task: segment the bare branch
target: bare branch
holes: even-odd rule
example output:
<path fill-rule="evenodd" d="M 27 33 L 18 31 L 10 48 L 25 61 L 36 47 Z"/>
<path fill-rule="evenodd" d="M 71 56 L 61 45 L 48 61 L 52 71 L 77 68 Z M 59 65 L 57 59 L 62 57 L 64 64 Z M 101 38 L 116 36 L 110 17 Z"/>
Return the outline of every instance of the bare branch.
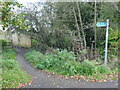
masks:
<path fill-rule="evenodd" d="M 112 2 L 112 3 L 118 12 L 120 13 L 120 11 L 117 6 L 116 6 L 114 2 Z"/>

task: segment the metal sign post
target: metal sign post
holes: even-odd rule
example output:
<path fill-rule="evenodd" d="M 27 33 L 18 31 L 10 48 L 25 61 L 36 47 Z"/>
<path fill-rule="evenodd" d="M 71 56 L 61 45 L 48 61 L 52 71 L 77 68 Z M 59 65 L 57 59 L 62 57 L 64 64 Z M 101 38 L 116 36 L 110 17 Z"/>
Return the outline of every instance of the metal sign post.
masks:
<path fill-rule="evenodd" d="M 104 63 L 106 66 L 107 62 L 107 53 L 108 41 L 108 34 L 109 24 L 109 20 L 108 18 L 106 22 L 98 22 L 96 25 L 99 27 L 106 27 L 106 39 L 105 48 L 105 52 Z"/>
<path fill-rule="evenodd" d="M 104 63 L 106 66 L 107 62 L 107 53 L 108 41 L 108 35 L 109 23 L 109 19 L 107 19 L 107 23 L 106 32 L 106 39 L 105 50 L 105 54 Z"/>

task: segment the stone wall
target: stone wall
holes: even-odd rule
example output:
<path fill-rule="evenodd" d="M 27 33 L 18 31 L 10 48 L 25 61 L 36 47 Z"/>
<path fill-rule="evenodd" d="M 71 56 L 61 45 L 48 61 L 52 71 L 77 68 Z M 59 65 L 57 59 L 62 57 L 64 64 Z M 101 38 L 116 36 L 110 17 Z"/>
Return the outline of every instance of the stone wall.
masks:
<path fill-rule="evenodd" d="M 31 47 L 31 40 L 30 36 L 29 36 L 22 34 L 19 35 L 15 33 L 15 34 L 12 35 L 12 43 L 17 46 L 26 47 Z"/>
<path fill-rule="evenodd" d="M 13 44 L 14 45 L 23 47 L 27 47 L 30 48 L 31 46 L 31 40 L 30 36 L 22 34 L 19 34 L 19 35 L 16 33 L 11 35 L 7 34 L 6 33 L 6 32 L 0 34 L 0 39 L 3 39 L 9 42 L 12 42 Z"/>
<path fill-rule="evenodd" d="M 3 39 L 9 42 L 11 41 L 11 36 L 6 33 L 8 32 L 0 32 L 0 39 Z"/>

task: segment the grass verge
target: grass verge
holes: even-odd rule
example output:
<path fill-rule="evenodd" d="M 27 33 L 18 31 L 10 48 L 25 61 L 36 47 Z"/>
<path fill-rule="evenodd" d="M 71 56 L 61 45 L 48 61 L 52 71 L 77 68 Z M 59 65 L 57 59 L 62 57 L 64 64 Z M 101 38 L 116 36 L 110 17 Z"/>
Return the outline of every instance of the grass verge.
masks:
<path fill-rule="evenodd" d="M 2 69 L 2 73 L 1 75 L 2 79 L 0 81 L 1 85 L 0 83 L 0 86 L 2 86 L 2 88 L 16 88 L 20 86 L 24 86 L 25 84 L 29 83 L 31 78 L 26 72 L 22 70 L 19 64 L 16 60 L 16 53 L 15 49 L 12 49 L 8 48 L 6 49 L 5 49 L 1 52 L 3 53 L 0 53 L 2 56 L 2 61 L 0 62 Z"/>

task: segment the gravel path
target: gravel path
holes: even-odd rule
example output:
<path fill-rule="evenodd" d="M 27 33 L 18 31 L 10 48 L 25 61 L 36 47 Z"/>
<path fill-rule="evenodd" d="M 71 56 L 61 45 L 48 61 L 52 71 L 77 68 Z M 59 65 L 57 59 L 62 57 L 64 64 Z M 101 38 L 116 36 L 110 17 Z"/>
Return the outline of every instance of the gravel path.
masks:
<path fill-rule="evenodd" d="M 60 77 L 57 75 L 53 75 L 49 74 L 42 70 L 40 70 L 42 71 L 38 70 L 32 66 L 25 60 L 23 56 L 27 49 L 22 48 L 18 47 L 16 48 L 17 52 L 17 59 L 21 66 L 23 70 L 24 70 L 29 74 L 32 76 L 32 80 L 33 80 L 31 84 L 23 87 L 24 88 L 118 88 L 118 80 L 113 80 L 105 82 L 89 82 L 81 80 L 71 79 L 67 79 Z"/>

